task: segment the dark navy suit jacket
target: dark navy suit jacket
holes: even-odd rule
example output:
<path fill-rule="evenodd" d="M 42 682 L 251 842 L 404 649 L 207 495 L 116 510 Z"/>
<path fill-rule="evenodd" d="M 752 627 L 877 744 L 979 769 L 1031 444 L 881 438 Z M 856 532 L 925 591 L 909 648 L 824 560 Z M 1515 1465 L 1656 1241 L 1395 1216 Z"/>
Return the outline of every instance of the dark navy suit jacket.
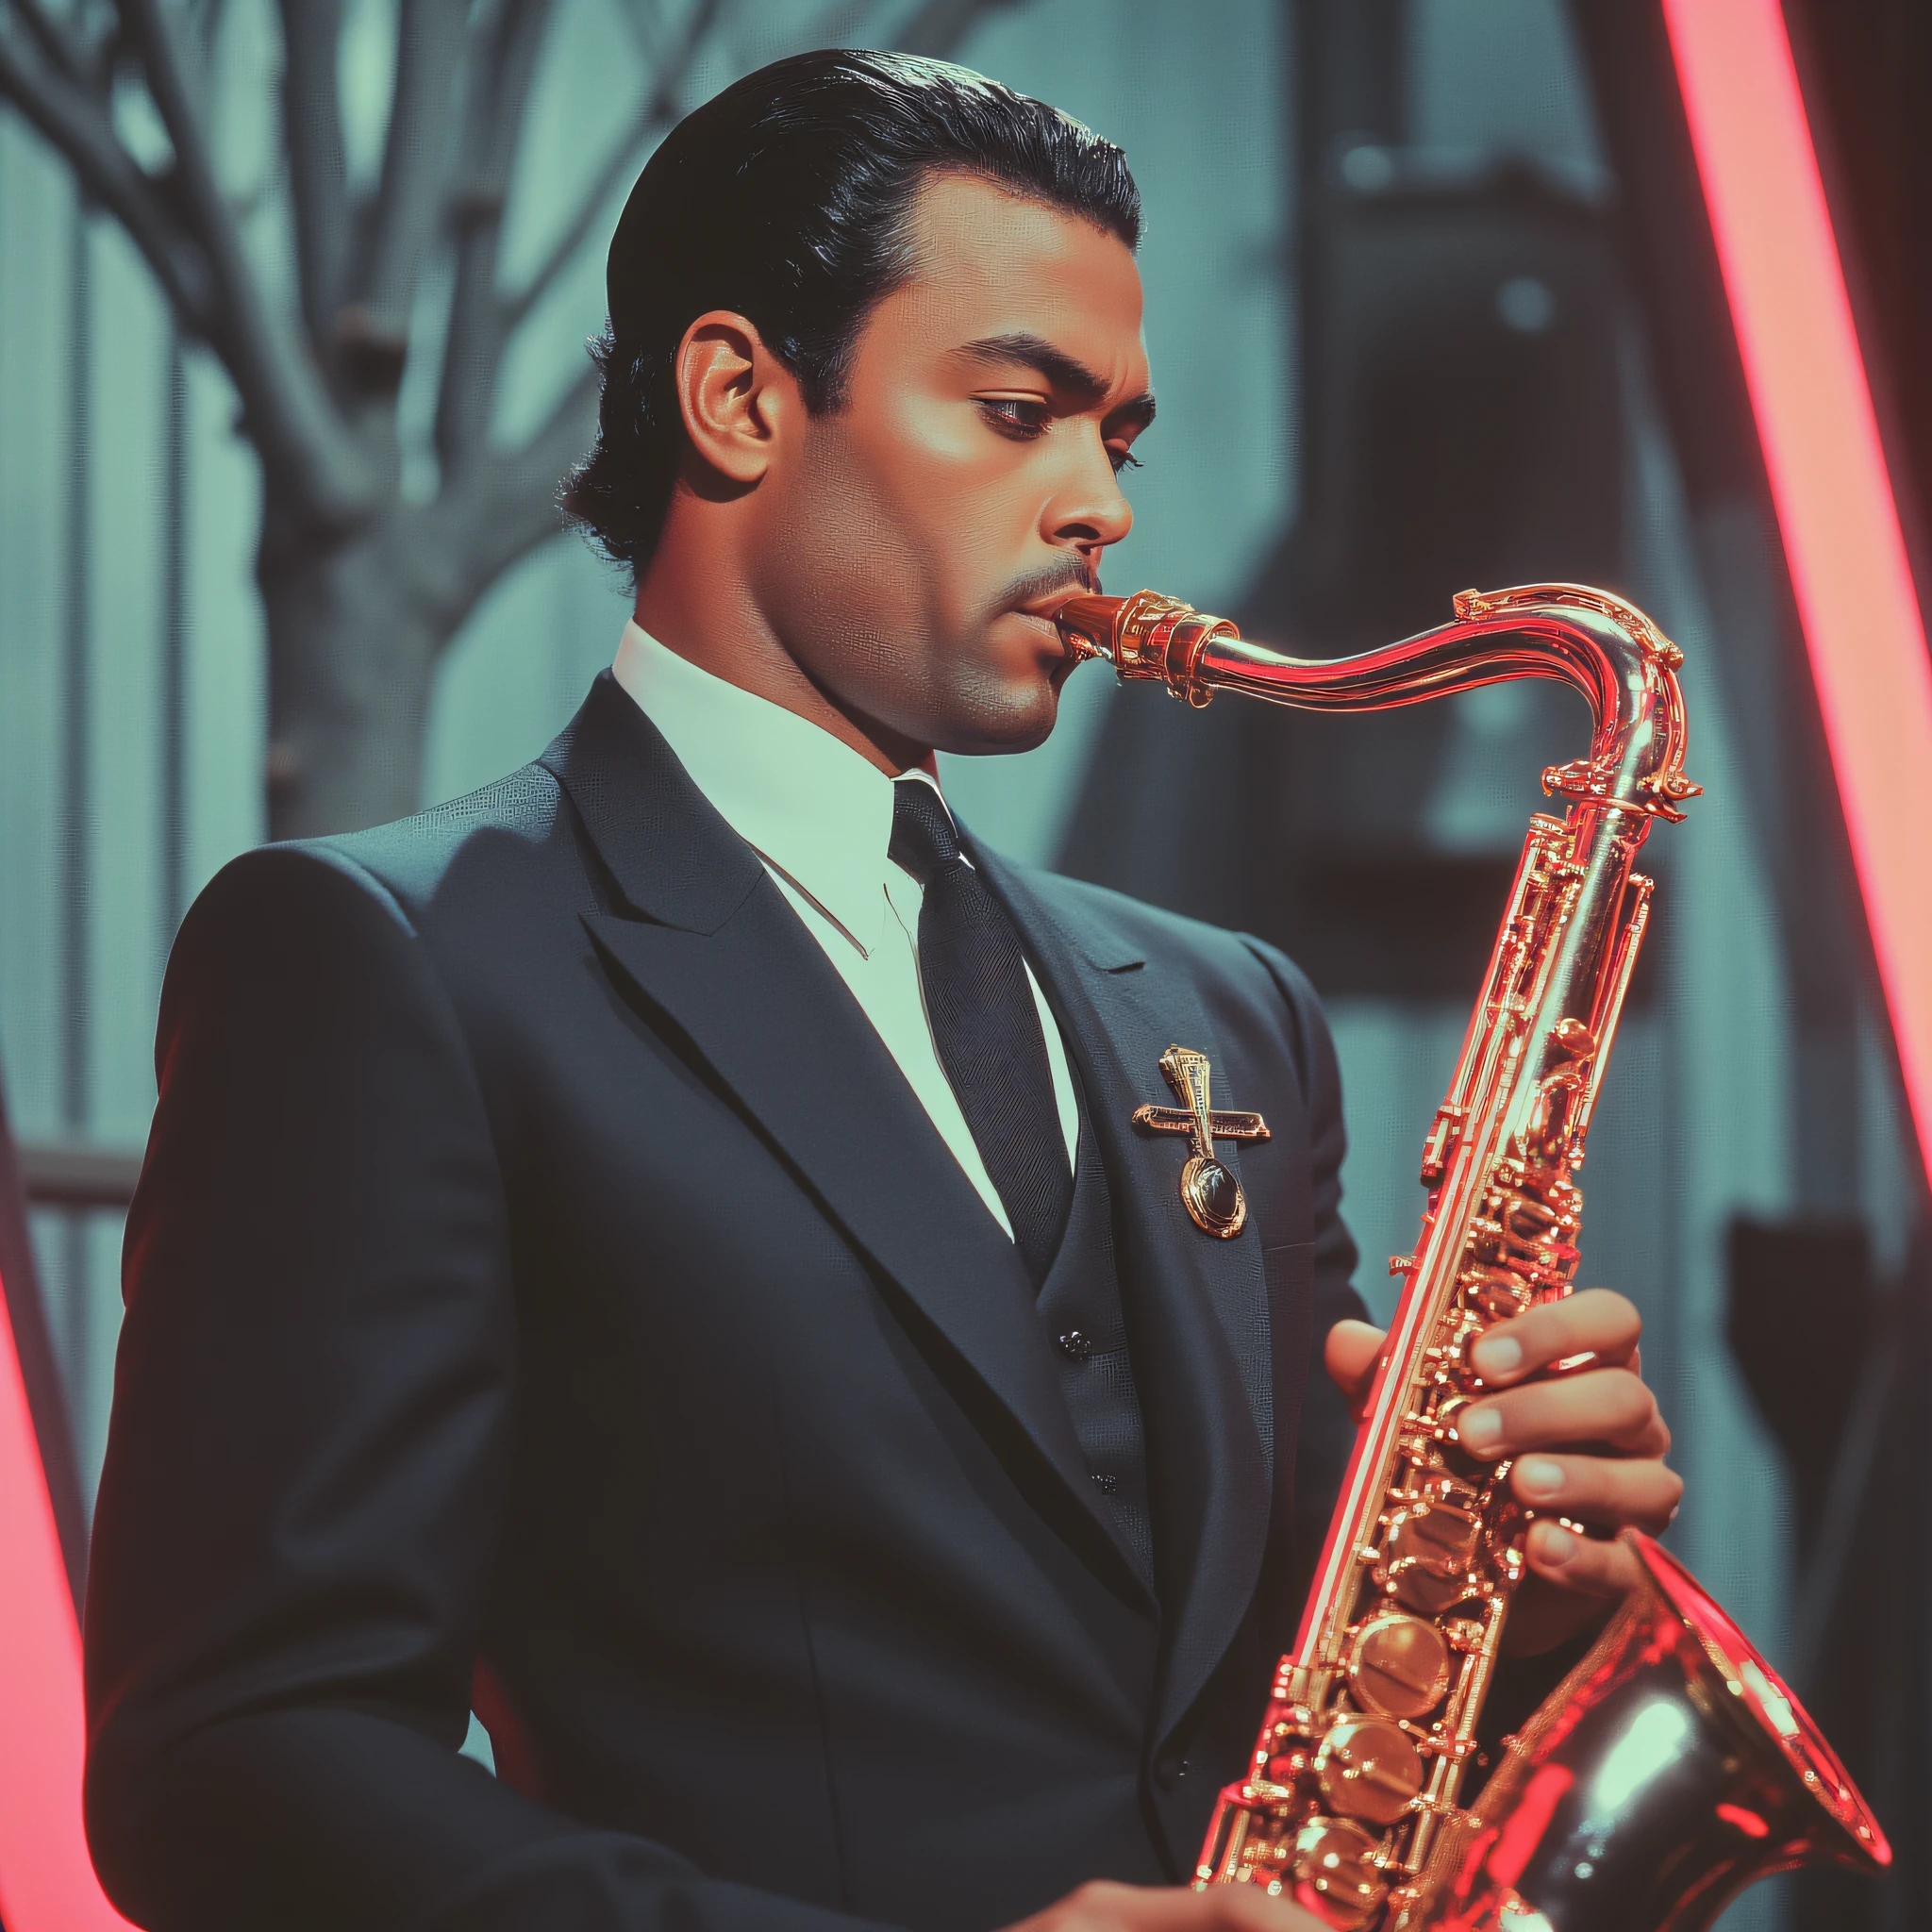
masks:
<path fill-rule="evenodd" d="M 111 1897 L 140 1924 L 186 1932 L 305 1927 L 571 1932 L 1003 1925 L 1096 1874 L 1158 1883 L 1189 1874 L 1217 1785 L 1239 1773 L 1321 1528 L 1347 1427 L 1319 1369 L 1320 1337 L 1356 1303 L 1337 1196 L 1343 1141 L 1335 1058 L 1307 981 L 1270 947 L 974 852 L 1019 927 L 1064 1036 L 1112 1185 L 1120 1272 L 1146 1421 L 1158 1588 L 1147 1590 L 1083 1465 L 1042 1321 L 1019 1264 L 820 946 L 608 674 L 544 758 L 481 792 L 393 827 L 248 854 L 209 885 L 185 924 L 167 974 L 158 1050 L 160 1101 L 126 1244 L 126 1314 L 86 1612 L 90 1840 Z M 1219 1106 L 1261 1109 L 1274 1138 L 1224 1151 L 1251 1204 L 1240 1239 L 1212 1241 L 1188 1221 L 1176 1187 L 1186 1144 L 1131 1128 L 1171 1041 L 1208 1055 Z M 493 1730 L 499 1777 L 456 1754 L 474 1702 Z"/>

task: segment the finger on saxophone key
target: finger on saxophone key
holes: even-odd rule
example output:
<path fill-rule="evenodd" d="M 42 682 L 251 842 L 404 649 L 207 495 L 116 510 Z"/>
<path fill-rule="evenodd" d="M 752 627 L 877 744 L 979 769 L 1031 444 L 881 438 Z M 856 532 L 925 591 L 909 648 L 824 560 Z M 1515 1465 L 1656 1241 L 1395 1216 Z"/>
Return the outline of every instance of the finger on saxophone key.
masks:
<path fill-rule="evenodd" d="M 1556 1302 L 1542 1304 L 1491 1326 L 1472 1345 L 1470 1360 L 1475 1372 L 1489 1387 L 1506 1387 L 1538 1374 L 1567 1374 L 1593 1366 L 1637 1368 L 1642 1317 L 1628 1298 L 1607 1289 L 1585 1289 Z"/>
<path fill-rule="evenodd" d="M 1478 1406 L 1464 1412 L 1457 1418 L 1457 1432 L 1461 1442 L 1471 1453 L 1479 1457 L 1490 1457 L 1500 1450 L 1505 1433 L 1505 1421 L 1499 1409 L 1491 1406 Z"/>
<path fill-rule="evenodd" d="M 1538 1450 L 1613 1457 L 1660 1457 L 1667 1453 L 1671 1440 L 1653 1391 L 1628 1369 L 1596 1367 L 1560 1377 L 1537 1377 L 1473 1402 L 1455 1418 L 1459 1441 L 1471 1455 L 1487 1461 Z"/>
<path fill-rule="evenodd" d="M 1674 1518 L 1684 1489 L 1682 1478 L 1658 1457 L 1607 1457 L 1581 1454 L 1530 1454 L 1517 1458 L 1510 1471 L 1509 1485 L 1517 1499 L 1542 1513 L 1557 1509 L 1564 1516 L 1607 1530 L 1631 1525 L 1651 1534 L 1661 1534 Z"/>

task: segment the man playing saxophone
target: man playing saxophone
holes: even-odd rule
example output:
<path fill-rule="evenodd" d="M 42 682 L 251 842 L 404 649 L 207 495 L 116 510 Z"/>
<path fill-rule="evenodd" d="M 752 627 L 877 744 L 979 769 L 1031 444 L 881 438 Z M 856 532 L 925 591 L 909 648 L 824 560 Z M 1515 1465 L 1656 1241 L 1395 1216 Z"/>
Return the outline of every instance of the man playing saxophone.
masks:
<path fill-rule="evenodd" d="M 1073 658 L 1052 622 L 1131 525 L 1123 479 L 1155 414 L 1135 258 L 1140 203 L 1121 152 L 1046 107 L 936 62 L 841 51 L 767 67 L 689 116 L 644 169 L 611 242 L 600 439 L 566 501 L 636 585 L 634 618 L 575 722 L 538 761 L 468 799 L 376 831 L 248 854 L 208 886 L 176 943 L 160 1017 L 158 1114 L 128 1232 L 127 1307 L 87 1610 L 90 1841 L 115 1904 L 151 1927 L 717 1928 L 1033 1927 L 1038 1932 L 1260 1932 L 1306 1921 L 1248 1888 L 1184 1890 L 1217 1791 L 1245 1761 L 1261 1689 L 1294 1624 L 1295 1444 L 1311 1372 L 1361 1401 L 1382 1342 L 1350 1289 L 1336 1058 L 1307 980 L 1274 949 L 1000 859 L 951 818 L 933 754 L 1010 754 L 1045 739 Z M 1536 1511 L 1504 1664 L 1534 1701 L 1633 1577 L 1618 1527 L 1663 1528 L 1680 1495 L 1627 1300 L 1592 1289 L 1491 1327 L 1460 1438 Z M 1187 1137 L 1144 1127 L 1178 1098 L 1233 1191 L 1190 1205 Z M 495 1776 L 458 1754 L 473 1708 L 490 1730 Z M 1200 1059 L 1198 1108 L 1173 1082 L 1180 1048 Z"/>

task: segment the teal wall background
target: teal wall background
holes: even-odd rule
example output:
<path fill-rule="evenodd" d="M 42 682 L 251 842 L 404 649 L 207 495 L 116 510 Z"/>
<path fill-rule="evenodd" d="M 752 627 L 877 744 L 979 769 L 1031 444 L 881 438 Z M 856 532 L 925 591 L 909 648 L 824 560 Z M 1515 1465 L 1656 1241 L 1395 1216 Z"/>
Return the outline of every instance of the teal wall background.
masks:
<path fill-rule="evenodd" d="M 201 351 L 180 352 L 146 272 L 113 225 L 78 209 L 66 171 L 11 112 L 0 108 L 0 1062 L 17 1133 L 138 1148 L 153 1108 L 152 1037 L 163 959 L 186 895 L 262 835 L 263 642 L 252 579 L 258 483 L 225 377 Z M 1680 486 L 1632 329 L 1621 376 L 1632 437 L 1633 593 L 1685 647 L 1700 800 L 1688 824 L 1659 836 L 1661 999 L 1624 1031 L 1587 1173 L 1589 1272 L 1644 1306 L 1647 1371 L 1664 1396 L 1690 1489 L 1674 1541 L 1775 1660 L 1790 1638 L 1787 1487 L 1722 1341 L 1724 1227 L 1736 1211 L 1789 1212 L 1806 1192 L 1793 1162 L 1790 1000 L 1768 882 L 1778 860 L 1753 822 L 1725 697 L 1709 666 L 1710 601 L 1686 538 Z M 1162 412 L 1132 483 L 1138 527 L 1108 563 L 1110 589 L 1154 584 L 1210 608 L 1235 606 L 1298 507 L 1289 108 L 1292 7 L 1284 0 L 1029 0 L 986 14 L 959 58 L 1068 109 L 1126 146 L 1146 199 L 1147 335 Z M 538 752 L 613 651 L 627 602 L 610 572 L 561 537 L 499 584 L 443 663 L 429 739 L 429 799 L 458 795 Z M 1586 179 L 1606 175 L 1560 0 L 1413 0 L 1408 115 L 1419 143 L 1463 154 L 1529 153 Z M 1353 1141 L 1345 1206 L 1364 1252 L 1363 1291 L 1386 1310 L 1381 1257 L 1413 1243 L 1419 1140 L 1452 1065 L 1467 1010 L 1355 1000 L 1335 1007 Z M 647 78 L 617 0 L 561 0 L 546 49 L 510 216 L 532 256 Z M 1113 691 L 1092 667 L 1074 682 L 1053 741 L 1024 758 L 945 762 L 948 791 L 981 834 L 1019 858 L 1051 864 Z M 119 1216 L 41 1213 L 34 1229 L 90 1481 L 104 1440 L 118 1308 Z M 1533 768 L 1510 761 L 1523 716 L 1507 689 L 1458 700 L 1456 749 L 1431 810 L 1442 843 L 1514 845 L 1538 797 Z M 266 0 L 235 0 L 223 34 L 216 99 L 228 181 L 257 201 L 250 242 L 275 270 L 281 183 L 268 157 L 277 42 Z M 529 322 L 500 405 L 505 434 L 532 420 L 573 374 L 601 317 L 602 236 Z M 1881 1036 L 1873 1026 L 1853 1119 L 1858 1193 L 1885 1260 L 1902 1248 L 1910 1195 Z M 906 8 L 770 3 L 732 8 L 691 100 L 824 27 L 884 41 Z M 394 51 L 384 0 L 357 0 L 343 73 L 353 165 L 374 168 Z M 1765 1890 L 1726 1924 L 1777 1924 L 1777 1894 Z M 431 396 L 408 399 L 420 439 Z M 422 302 L 448 300 L 432 274 Z"/>

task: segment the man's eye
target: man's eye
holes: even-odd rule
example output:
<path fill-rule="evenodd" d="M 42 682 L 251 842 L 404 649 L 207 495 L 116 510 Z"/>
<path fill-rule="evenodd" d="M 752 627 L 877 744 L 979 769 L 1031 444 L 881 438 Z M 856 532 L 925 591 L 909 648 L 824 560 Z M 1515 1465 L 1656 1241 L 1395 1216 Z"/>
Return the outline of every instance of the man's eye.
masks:
<path fill-rule="evenodd" d="M 979 407 L 1003 432 L 1027 439 L 1037 437 L 1046 429 L 1050 417 L 1048 407 L 1041 402 L 1019 398 L 980 398 Z"/>

